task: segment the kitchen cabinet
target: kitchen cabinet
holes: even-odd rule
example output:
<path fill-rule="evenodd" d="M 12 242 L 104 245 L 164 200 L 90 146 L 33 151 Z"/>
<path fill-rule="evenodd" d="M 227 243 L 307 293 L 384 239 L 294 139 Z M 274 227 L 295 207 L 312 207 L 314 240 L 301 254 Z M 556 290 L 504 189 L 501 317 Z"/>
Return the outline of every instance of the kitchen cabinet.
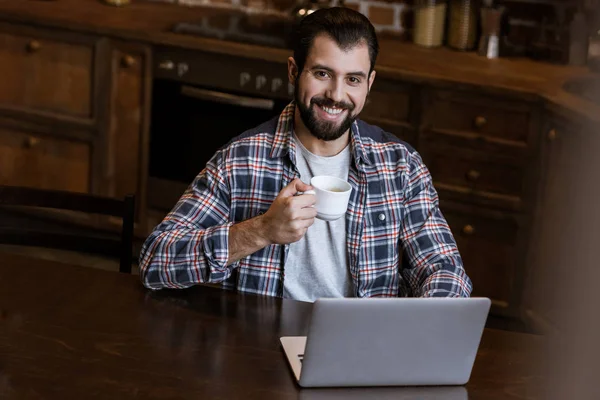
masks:
<path fill-rule="evenodd" d="M 147 205 L 149 130 L 152 81 L 159 78 L 248 96 L 288 101 L 293 93 L 287 83 L 286 55 L 276 50 L 166 33 L 166 27 L 189 17 L 190 10 L 180 7 L 164 13 L 149 2 L 120 10 L 99 8 L 106 17 L 99 23 L 88 7 L 105 7 L 92 2 L 78 9 L 72 18 L 61 12 L 57 5 L 29 5 L 19 16 L 2 15 L 0 25 L 0 183 L 80 191 L 120 197 L 127 193 L 136 193 L 138 237 L 143 239 L 165 213 Z M 552 262 L 552 248 L 560 244 L 552 217 L 568 200 L 565 188 L 574 184 L 573 176 L 562 166 L 572 163 L 581 140 L 579 127 L 570 119 L 543 110 L 555 92 L 534 92 L 563 74 L 558 69 L 518 61 L 507 63 L 500 59 L 494 68 L 472 68 L 473 58 L 464 53 L 445 53 L 453 61 L 444 67 L 432 60 L 437 54 L 402 43 L 386 42 L 379 70 L 361 117 L 406 141 L 419 152 L 430 171 L 440 198 L 440 206 L 454 234 L 467 271 L 475 283 L 473 295 L 492 298 L 492 314 L 537 321 L 554 320 L 558 305 L 546 300 L 545 294 L 559 289 L 557 264 Z M 169 200 L 179 198 L 182 184 L 173 191 L 168 184 L 155 191 Z M 44 14 L 51 8 L 61 19 Z"/>
<path fill-rule="evenodd" d="M 51 30 L 43 30 L 18 25 L 0 24 L 0 54 L 2 77 L 0 81 L 0 106 L 5 109 L 12 109 L 20 111 L 24 114 L 34 114 L 61 117 L 72 117 L 80 120 L 93 118 L 93 67 L 96 42 L 93 37 L 68 34 Z"/>
<path fill-rule="evenodd" d="M 150 92 L 150 47 L 71 31 L 5 23 L 0 23 L 0 145 L 0 184 L 18 185 L 92 193 L 109 196 L 121 197 L 128 193 L 137 194 L 137 221 L 142 218 L 145 207 L 144 194 L 148 119 Z"/>
<path fill-rule="evenodd" d="M 374 82 L 360 117 L 366 122 L 380 127 L 388 132 L 392 133 L 408 143 L 413 147 L 417 147 L 418 134 L 417 130 L 418 120 L 418 88 L 414 85 L 396 80 L 381 78 L 376 78 Z"/>
<path fill-rule="evenodd" d="M 103 176 L 103 192 L 107 195 L 121 198 L 127 194 L 136 193 L 136 213 L 138 222 L 145 215 L 146 205 L 145 195 L 147 179 L 147 156 L 151 85 L 150 75 L 151 57 L 149 47 L 125 43 L 113 42 L 110 49 L 110 71 L 107 85 L 109 89 L 106 99 L 108 115 L 104 116 L 104 129 L 106 141 L 106 156 L 101 159 L 104 165 Z"/>
<path fill-rule="evenodd" d="M 0 126 L 0 184 L 13 185 L 63 190 L 78 192 L 87 192 L 90 185 L 91 150 L 88 143 L 45 135 L 6 128 Z"/>
<path fill-rule="evenodd" d="M 524 275 L 527 267 L 527 250 L 538 167 L 539 150 L 537 145 L 540 133 L 541 107 L 537 102 L 516 94 L 488 95 L 477 87 L 453 89 L 430 87 L 423 91 L 418 150 L 429 169 L 441 200 L 440 210 L 446 217 L 454 235 L 466 269 L 473 282 L 474 289 L 472 295 L 489 297 L 492 301 L 492 314 L 515 318 L 521 318 L 520 306 Z"/>
<path fill-rule="evenodd" d="M 562 296 L 569 282 L 574 283 L 572 277 L 576 275 L 577 266 L 571 264 L 572 257 L 562 251 L 567 240 L 564 235 L 565 229 L 573 223 L 571 217 L 580 200 L 574 197 L 581 180 L 578 176 L 581 160 L 580 155 L 584 154 L 586 131 L 579 121 L 572 120 L 556 114 L 549 114 L 543 129 L 542 153 L 539 162 L 542 171 L 533 219 L 534 223 L 532 232 L 524 297 L 524 317 L 530 326 L 540 331 L 545 332 L 555 330 L 558 322 L 568 311 L 562 307 L 568 303 Z M 585 275 L 578 278 L 585 279 Z"/>
<path fill-rule="evenodd" d="M 492 299 L 493 314 L 514 317 L 518 309 L 518 304 L 520 293 L 521 278 L 520 273 L 523 267 L 520 247 L 523 242 L 521 237 L 524 231 L 524 221 L 520 215 L 502 212 L 483 207 L 469 206 L 459 203 L 442 202 L 441 209 L 452 231 L 458 246 L 466 270 L 474 285 L 473 296 L 484 296 Z"/>

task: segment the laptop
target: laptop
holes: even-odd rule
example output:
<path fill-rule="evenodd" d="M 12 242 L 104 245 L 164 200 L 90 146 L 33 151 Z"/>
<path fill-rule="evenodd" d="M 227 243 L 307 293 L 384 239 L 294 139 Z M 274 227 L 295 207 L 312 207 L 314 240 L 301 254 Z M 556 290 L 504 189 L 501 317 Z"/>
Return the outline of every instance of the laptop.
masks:
<path fill-rule="evenodd" d="M 303 387 L 398 386 L 435 385 L 465 385 L 469 380 L 491 303 L 490 299 L 482 297 L 466 298 L 324 298 L 315 300 L 307 336 L 281 336 L 280 341 L 294 375 L 299 385 Z"/>

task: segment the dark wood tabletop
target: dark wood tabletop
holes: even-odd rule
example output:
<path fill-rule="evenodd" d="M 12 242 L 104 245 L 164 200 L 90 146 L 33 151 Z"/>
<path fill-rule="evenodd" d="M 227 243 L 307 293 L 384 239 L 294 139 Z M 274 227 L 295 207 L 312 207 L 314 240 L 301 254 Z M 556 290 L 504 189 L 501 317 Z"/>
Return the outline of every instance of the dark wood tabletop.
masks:
<path fill-rule="evenodd" d="M 229 399 L 435 399 L 536 399 L 544 385 L 544 377 L 538 373 L 537 363 L 545 342 L 542 336 L 485 329 L 470 381 L 465 387 L 430 387 L 301 389 L 295 382 L 279 343 L 280 335 L 305 335 L 312 304 L 283 299 L 238 294 L 207 286 L 198 286 L 190 289 L 151 291 L 142 286 L 137 276 L 68 265 L 0 252 L 0 399 Z"/>

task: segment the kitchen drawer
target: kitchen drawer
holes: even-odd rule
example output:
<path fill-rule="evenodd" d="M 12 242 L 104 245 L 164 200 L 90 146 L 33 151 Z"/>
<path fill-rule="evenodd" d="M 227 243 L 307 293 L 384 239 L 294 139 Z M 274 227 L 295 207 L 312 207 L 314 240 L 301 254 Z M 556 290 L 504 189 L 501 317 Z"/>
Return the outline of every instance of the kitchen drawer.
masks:
<path fill-rule="evenodd" d="M 497 310 L 506 310 L 512 306 L 515 287 L 520 278 L 516 276 L 518 259 L 518 239 L 520 231 L 520 225 L 517 219 L 510 214 L 486 213 L 476 208 L 453 207 L 442 205 L 442 211 L 453 233 L 467 273 L 471 279 L 474 287 L 472 296 L 483 296 L 491 298 Z"/>
<path fill-rule="evenodd" d="M 423 159 L 429 169 L 435 184 L 450 188 L 455 187 L 458 192 L 475 192 L 488 193 L 520 197 L 523 193 L 525 175 L 522 163 L 517 159 L 494 158 L 489 156 L 454 150 L 448 148 L 444 150 L 424 150 Z"/>
<path fill-rule="evenodd" d="M 0 107 L 17 108 L 27 111 L 43 111 L 84 118 L 92 118 L 92 99 L 94 46 L 92 41 L 73 43 L 59 36 L 55 32 L 37 29 L 17 28 L 8 25 L 0 24 L 0 65 L 2 65 L 2 79 L 0 79 Z"/>
<path fill-rule="evenodd" d="M 447 135 L 458 141 L 473 140 L 484 141 L 523 148 L 534 145 L 537 122 L 533 104 L 519 100 L 497 99 L 473 93 L 454 91 L 435 90 L 428 93 L 423 109 L 423 116 L 425 130 L 433 136 L 437 134 Z"/>
<path fill-rule="evenodd" d="M 81 192 L 88 192 L 90 188 L 91 153 L 89 144 L 10 130 L 0 127 L 0 184 L 14 185 Z"/>
<path fill-rule="evenodd" d="M 361 118 L 384 122 L 387 121 L 395 123 L 401 122 L 410 123 L 410 103 L 411 97 L 410 86 L 398 82 L 385 80 L 379 80 L 376 78 L 368 97 L 364 108 L 361 114 Z"/>

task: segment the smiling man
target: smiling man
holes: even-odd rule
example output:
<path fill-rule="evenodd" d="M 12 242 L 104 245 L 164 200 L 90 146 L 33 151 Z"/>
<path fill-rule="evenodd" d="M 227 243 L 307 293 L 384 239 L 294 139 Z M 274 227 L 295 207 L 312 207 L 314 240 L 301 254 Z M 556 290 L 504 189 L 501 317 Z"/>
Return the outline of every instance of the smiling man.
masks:
<path fill-rule="evenodd" d="M 220 283 L 225 289 L 309 301 L 324 297 L 421 296 L 468 297 L 473 289 L 450 230 L 439 209 L 438 200 L 429 172 L 416 151 L 393 135 L 358 119 L 374 82 L 378 43 L 373 25 L 361 13 L 345 8 L 334 7 L 317 11 L 304 18 L 295 33 L 294 54 L 288 61 L 288 75 L 295 88 L 294 99 L 278 117 L 242 134 L 218 151 L 199 174 L 172 210 L 147 238 L 141 252 L 140 273 L 143 284 L 151 289 L 188 287 L 200 283 Z M 334 221 L 316 220 L 315 195 L 301 193 L 313 188 L 308 183 L 316 175 L 332 175 L 348 181 L 353 187 L 346 216 Z"/>

